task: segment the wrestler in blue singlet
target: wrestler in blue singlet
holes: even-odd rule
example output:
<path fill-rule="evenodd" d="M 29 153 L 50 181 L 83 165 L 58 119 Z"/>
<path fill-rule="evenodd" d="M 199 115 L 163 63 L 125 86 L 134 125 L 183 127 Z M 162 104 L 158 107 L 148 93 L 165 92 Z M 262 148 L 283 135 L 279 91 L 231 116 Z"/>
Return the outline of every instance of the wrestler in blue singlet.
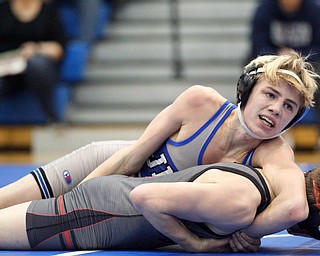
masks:
<path fill-rule="evenodd" d="M 179 171 L 193 166 L 202 165 L 202 161 L 204 153 L 208 145 L 220 127 L 233 110 L 238 107 L 227 100 L 213 116 L 198 130 L 188 138 L 180 142 L 176 142 L 170 139 L 167 139 L 158 150 L 149 157 L 138 174 L 138 176 L 148 176 L 161 175 Z M 245 157 L 243 164 L 252 165 L 252 159 L 254 150 L 251 150 Z"/>
<path fill-rule="evenodd" d="M 31 172 L 38 184 L 43 198 L 49 198 L 58 196 L 69 191 L 82 181 L 92 171 L 119 150 L 132 145 L 135 141 L 104 141 L 100 142 L 94 142 L 50 163 Z M 190 137 L 180 142 L 176 142 L 171 139 L 167 139 L 157 151 L 150 156 L 144 164 L 141 170 L 137 175 L 142 177 L 160 175 L 176 172 L 193 166 L 202 165 L 202 161 L 204 153 L 213 137 L 226 119 L 237 106 L 227 100 L 211 118 Z M 251 165 L 254 149 L 246 155 L 242 164 Z"/>

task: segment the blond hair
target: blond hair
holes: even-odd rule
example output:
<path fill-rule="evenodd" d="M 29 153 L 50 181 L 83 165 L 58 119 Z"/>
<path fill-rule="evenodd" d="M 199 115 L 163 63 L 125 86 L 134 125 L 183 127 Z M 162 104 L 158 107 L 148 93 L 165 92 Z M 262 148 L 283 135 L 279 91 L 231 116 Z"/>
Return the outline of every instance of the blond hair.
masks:
<path fill-rule="evenodd" d="M 310 63 L 306 61 L 308 57 L 304 57 L 292 50 L 284 55 L 269 55 L 259 56 L 255 59 L 250 62 L 245 68 L 249 68 L 253 66 L 264 69 L 264 72 L 257 74 L 258 81 L 265 79 L 272 84 L 279 85 L 281 79 L 289 84 L 295 89 L 299 92 L 303 99 L 302 103 L 304 107 L 310 107 L 314 106 L 314 95 L 318 88 L 317 79 L 319 79 L 319 75 L 315 72 L 314 68 Z M 290 73 L 281 72 L 281 70 L 287 70 L 292 72 L 298 76 L 298 77 L 288 74 Z"/>

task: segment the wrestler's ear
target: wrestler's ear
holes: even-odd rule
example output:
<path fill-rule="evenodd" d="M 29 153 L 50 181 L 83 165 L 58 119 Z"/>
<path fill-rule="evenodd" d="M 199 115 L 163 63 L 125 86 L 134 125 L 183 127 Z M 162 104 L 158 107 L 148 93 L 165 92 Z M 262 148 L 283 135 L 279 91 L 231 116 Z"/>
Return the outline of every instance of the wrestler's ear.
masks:
<path fill-rule="evenodd" d="M 244 107 L 251 91 L 253 87 L 257 80 L 256 75 L 257 66 L 251 66 L 249 67 L 244 69 L 242 74 L 240 76 L 237 83 L 237 103 L 241 103 L 241 107 L 242 105 Z"/>

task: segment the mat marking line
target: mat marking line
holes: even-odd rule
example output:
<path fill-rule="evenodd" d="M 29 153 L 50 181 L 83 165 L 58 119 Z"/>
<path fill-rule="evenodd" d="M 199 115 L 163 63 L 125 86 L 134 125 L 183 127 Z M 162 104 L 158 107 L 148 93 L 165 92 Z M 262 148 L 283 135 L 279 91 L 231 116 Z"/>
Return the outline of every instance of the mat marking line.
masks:
<path fill-rule="evenodd" d="M 80 255 L 92 253 L 98 252 L 103 250 L 93 250 L 91 251 L 79 251 L 69 252 L 58 254 L 54 254 L 54 256 L 69 256 Z"/>

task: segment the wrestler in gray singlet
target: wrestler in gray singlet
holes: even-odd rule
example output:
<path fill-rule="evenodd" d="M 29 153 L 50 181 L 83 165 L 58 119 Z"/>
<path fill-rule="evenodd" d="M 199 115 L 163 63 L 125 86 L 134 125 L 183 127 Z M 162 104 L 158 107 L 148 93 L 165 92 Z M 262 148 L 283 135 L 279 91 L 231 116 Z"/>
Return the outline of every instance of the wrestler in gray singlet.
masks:
<path fill-rule="evenodd" d="M 32 202 L 28 208 L 26 218 L 27 233 L 30 245 L 33 249 L 44 250 L 69 250 L 92 249 L 142 249 L 146 250 L 173 244 L 173 242 L 156 230 L 134 207 L 130 200 L 130 192 L 137 186 L 144 183 L 161 182 L 191 182 L 208 170 L 215 168 L 245 176 L 253 182 L 261 194 L 261 203 L 257 210 L 257 214 L 265 209 L 271 200 L 268 188 L 261 174 L 253 168 L 233 163 L 218 163 L 216 164 L 192 167 L 181 172 L 160 176 L 141 178 L 137 178 L 120 175 L 106 176 L 95 178 L 81 184 L 68 193 L 60 197 Z M 212 237 L 219 238 L 223 237 L 214 233 L 210 226 L 204 223 L 197 223 L 181 220 L 189 229 L 201 237 Z"/>

